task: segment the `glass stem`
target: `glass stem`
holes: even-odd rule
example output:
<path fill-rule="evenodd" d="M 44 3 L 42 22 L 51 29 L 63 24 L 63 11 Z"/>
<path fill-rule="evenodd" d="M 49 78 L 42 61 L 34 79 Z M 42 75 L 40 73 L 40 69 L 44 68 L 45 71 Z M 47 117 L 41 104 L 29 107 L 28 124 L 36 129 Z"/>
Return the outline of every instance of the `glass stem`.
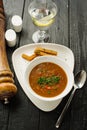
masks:
<path fill-rule="evenodd" d="M 39 31 L 39 38 L 40 42 L 44 42 L 45 37 L 47 33 L 45 32 L 47 31 Z"/>

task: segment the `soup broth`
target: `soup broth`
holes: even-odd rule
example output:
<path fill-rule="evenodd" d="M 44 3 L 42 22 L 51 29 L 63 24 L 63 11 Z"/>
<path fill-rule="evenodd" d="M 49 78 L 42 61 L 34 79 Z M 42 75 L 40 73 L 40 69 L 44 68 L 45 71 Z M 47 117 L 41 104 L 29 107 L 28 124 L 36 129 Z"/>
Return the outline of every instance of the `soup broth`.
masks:
<path fill-rule="evenodd" d="M 30 85 L 34 92 L 41 96 L 46 97 L 53 97 L 59 95 L 65 88 L 67 84 L 67 76 L 65 72 L 61 67 L 56 64 L 49 62 L 44 62 L 42 63 L 41 63 L 33 68 L 31 72 L 29 77 L 29 81 Z"/>

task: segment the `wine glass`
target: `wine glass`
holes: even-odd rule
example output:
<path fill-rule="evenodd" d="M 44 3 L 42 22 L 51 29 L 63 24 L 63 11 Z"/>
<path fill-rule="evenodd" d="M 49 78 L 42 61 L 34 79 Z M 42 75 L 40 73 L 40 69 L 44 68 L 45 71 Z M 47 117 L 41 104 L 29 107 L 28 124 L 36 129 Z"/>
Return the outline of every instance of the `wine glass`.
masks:
<path fill-rule="evenodd" d="M 33 37 L 32 35 L 32 40 L 36 43 L 45 42 L 49 42 L 50 36 L 48 32 L 49 27 L 54 23 L 56 14 L 57 14 L 57 7 L 55 3 L 51 0 L 33 0 L 33 2 L 31 2 L 28 8 L 28 11 L 30 15 L 34 25 L 39 29 L 38 31 L 34 32 Z"/>

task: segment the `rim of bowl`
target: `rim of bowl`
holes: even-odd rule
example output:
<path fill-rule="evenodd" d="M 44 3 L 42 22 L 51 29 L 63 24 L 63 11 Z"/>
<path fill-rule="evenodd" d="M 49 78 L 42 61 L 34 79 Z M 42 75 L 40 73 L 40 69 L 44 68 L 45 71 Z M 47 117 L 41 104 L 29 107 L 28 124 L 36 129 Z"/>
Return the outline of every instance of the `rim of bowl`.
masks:
<path fill-rule="evenodd" d="M 29 92 L 35 97 L 41 100 L 48 101 L 52 101 L 60 99 L 65 97 L 70 91 L 71 90 L 74 83 L 74 77 L 73 73 L 71 69 L 68 65 L 68 64 L 64 62 L 64 61 L 59 58 L 55 56 L 42 56 L 38 57 L 31 61 L 28 65 L 25 72 L 25 77 L 24 75 L 25 79 L 25 83 Z M 43 63 L 44 62 L 51 62 L 56 64 L 60 66 L 65 72 L 67 76 L 68 81 L 67 84 L 67 85 L 63 91 L 64 92 L 62 92 L 56 96 L 52 97 L 44 97 L 39 95 L 35 92 L 33 91 L 29 83 L 29 75 L 32 69 L 37 65 L 41 63 Z"/>

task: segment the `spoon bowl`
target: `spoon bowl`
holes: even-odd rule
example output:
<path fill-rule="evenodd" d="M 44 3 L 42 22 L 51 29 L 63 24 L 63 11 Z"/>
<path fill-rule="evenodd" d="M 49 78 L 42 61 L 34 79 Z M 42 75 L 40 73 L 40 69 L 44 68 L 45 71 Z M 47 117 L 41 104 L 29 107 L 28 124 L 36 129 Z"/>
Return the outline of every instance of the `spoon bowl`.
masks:
<path fill-rule="evenodd" d="M 86 80 L 86 72 L 83 70 L 79 72 L 76 74 L 74 81 L 75 79 L 75 86 L 73 87 L 76 87 L 78 89 L 82 88 Z"/>

